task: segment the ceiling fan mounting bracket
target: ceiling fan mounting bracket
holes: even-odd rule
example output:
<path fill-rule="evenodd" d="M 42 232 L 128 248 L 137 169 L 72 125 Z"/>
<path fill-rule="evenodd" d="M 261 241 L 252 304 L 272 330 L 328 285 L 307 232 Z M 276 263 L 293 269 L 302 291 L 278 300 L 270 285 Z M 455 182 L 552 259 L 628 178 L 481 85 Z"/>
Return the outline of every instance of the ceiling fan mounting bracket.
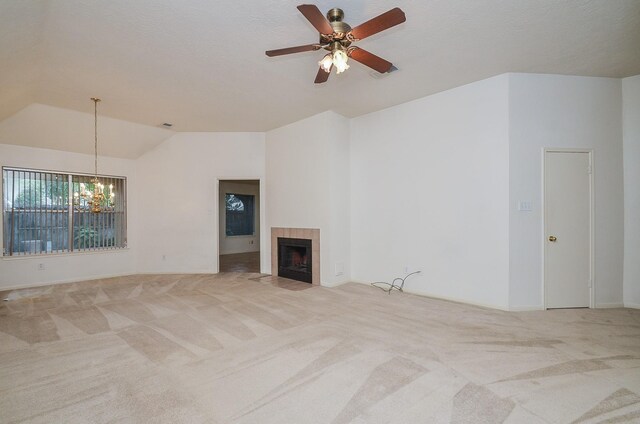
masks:
<path fill-rule="evenodd" d="M 329 22 L 340 21 L 344 18 L 344 13 L 342 9 L 338 8 L 333 8 L 328 11 L 326 16 L 329 21 Z"/>
<path fill-rule="evenodd" d="M 321 44 L 330 43 L 337 41 L 339 41 L 342 47 L 346 48 L 354 41 L 352 37 L 350 37 L 350 31 L 353 29 L 347 23 L 342 20 L 344 17 L 344 12 L 338 8 L 332 8 L 327 12 L 326 16 L 333 31 L 331 34 L 319 34 Z M 325 47 L 326 50 L 332 50 L 329 48 Z"/>

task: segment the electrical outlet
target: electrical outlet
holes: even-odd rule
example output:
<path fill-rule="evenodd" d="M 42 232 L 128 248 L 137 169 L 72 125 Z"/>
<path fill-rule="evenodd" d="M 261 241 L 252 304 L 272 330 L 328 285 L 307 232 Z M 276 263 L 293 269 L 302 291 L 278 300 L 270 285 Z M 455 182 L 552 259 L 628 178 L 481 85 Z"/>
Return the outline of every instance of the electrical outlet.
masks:
<path fill-rule="evenodd" d="M 403 268 L 403 272 L 404 274 L 408 274 L 410 271 L 410 267 L 407 265 L 406 264 Z"/>
<path fill-rule="evenodd" d="M 45 266 L 44 263 L 39 263 L 38 266 L 38 270 L 43 271 L 41 270 L 45 270 Z"/>
<path fill-rule="evenodd" d="M 343 262 L 339 262 L 335 264 L 335 276 L 340 276 L 344 274 L 344 264 Z"/>
<path fill-rule="evenodd" d="M 166 256 L 164 253 L 162 256 L 162 261 L 166 261 Z"/>

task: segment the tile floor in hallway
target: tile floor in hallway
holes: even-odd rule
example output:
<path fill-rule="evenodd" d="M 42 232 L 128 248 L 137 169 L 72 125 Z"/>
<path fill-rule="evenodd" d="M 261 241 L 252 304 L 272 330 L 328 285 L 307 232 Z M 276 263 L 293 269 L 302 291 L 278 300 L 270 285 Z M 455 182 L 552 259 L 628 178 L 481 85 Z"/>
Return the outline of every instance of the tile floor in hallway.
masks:
<path fill-rule="evenodd" d="M 231 254 L 219 255 L 219 270 L 222 272 L 245 272 L 256 273 L 260 272 L 260 252 L 249 252 L 245 253 Z"/>

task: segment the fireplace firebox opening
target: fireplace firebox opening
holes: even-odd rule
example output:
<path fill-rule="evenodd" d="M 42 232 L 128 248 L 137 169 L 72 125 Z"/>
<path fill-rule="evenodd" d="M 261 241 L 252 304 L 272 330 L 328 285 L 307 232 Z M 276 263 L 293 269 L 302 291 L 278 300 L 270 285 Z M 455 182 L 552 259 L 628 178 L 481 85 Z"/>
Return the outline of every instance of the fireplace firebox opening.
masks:
<path fill-rule="evenodd" d="M 278 276 L 292 279 L 308 283 L 312 283 L 312 241 L 309 239 L 304 239 L 286 238 L 278 237 Z"/>

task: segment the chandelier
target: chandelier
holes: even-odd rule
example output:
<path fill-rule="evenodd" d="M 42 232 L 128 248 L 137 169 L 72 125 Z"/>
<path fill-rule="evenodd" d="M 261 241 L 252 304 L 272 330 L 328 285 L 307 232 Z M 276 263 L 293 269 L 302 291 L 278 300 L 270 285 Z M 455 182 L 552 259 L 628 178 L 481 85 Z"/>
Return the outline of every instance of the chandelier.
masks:
<path fill-rule="evenodd" d="M 97 125 L 97 104 L 101 99 L 92 97 L 91 99 L 94 103 L 94 176 L 88 186 L 82 182 L 79 184 L 80 192 L 74 191 L 74 198 L 73 202 L 75 207 L 80 210 L 88 207 L 92 213 L 98 213 L 113 208 L 115 195 L 112 184 L 109 185 L 107 193 L 105 187 L 98 178 L 98 148 Z"/>

